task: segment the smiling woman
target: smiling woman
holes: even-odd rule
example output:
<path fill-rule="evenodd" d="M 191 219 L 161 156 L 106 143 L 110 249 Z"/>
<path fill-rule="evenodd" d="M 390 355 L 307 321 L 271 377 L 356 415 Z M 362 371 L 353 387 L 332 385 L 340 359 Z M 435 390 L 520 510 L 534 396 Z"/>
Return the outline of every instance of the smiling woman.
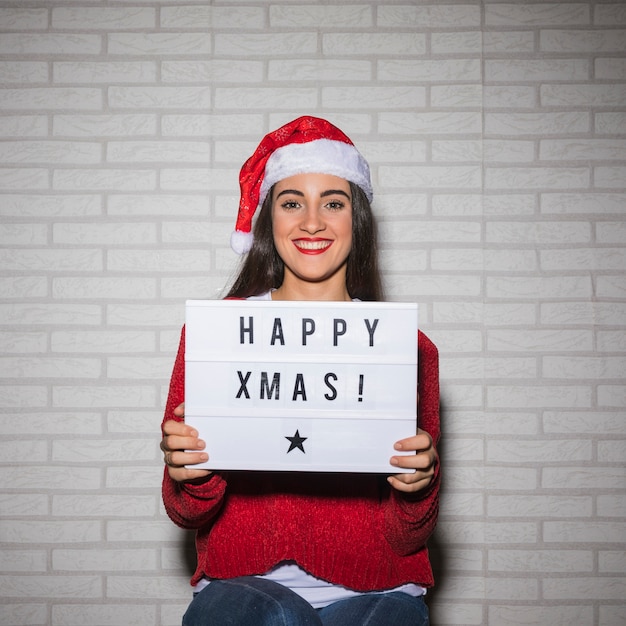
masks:
<path fill-rule="evenodd" d="M 212 443 L 201 441 L 196 430 L 184 423 L 185 334 L 183 330 L 162 427 L 162 444 L 166 465 L 163 482 L 163 502 L 172 520 L 184 528 L 197 529 L 198 566 L 192 580 L 196 593 L 183 619 L 183 626 L 203 626 L 227 624 L 263 626 L 347 625 L 368 623 L 372 626 L 426 626 L 429 620 L 424 595 L 433 582 L 426 544 L 435 527 L 438 512 L 439 464 L 435 446 L 439 438 L 438 351 L 424 335 L 418 332 L 418 422 L 404 438 L 390 444 L 390 464 L 402 472 L 394 475 L 269 472 L 221 472 L 192 467 L 208 460 Z M 240 170 L 241 197 L 232 248 L 246 256 L 227 297 L 252 300 L 345 301 L 382 299 L 377 259 L 376 231 L 371 207 L 372 191 L 368 164 L 343 132 L 320 118 L 302 117 L 267 135 Z M 288 438 L 293 449 L 304 449 L 306 438 L 297 431 Z M 366 325 L 371 338 L 376 327 Z M 247 390 L 245 377 L 240 392 Z"/>
<path fill-rule="evenodd" d="M 278 253 L 274 240 L 273 217 L 275 213 L 273 201 L 279 193 L 292 187 L 283 183 L 291 177 L 303 174 L 329 174 L 336 183 L 318 192 L 342 191 L 347 195 L 328 199 L 351 205 L 351 223 L 352 233 L 351 250 L 346 260 L 345 283 L 350 298 L 368 301 L 382 301 L 383 297 L 379 271 L 376 227 L 370 204 L 373 194 L 368 163 L 342 131 L 325 120 L 307 116 L 295 120 L 265 136 L 254 153 L 243 165 L 240 176 L 241 197 L 235 230 L 231 238 L 231 245 L 237 253 L 246 253 L 242 267 L 229 292 L 228 297 L 246 297 L 258 295 L 281 287 L 285 276 L 284 261 Z M 310 284 L 302 285 L 311 296 L 298 298 L 331 300 L 335 298 Z M 302 197 L 297 195 L 293 199 L 297 205 L 302 203 Z M 327 203 L 332 208 L 338 209 L 337 203 Z M 256 221 L 252 230 L 252 221 L 256 214 Z"/>
<path fill-rule="evenodd" d="M 274 245 L 285 266 L 282 285 L 276 289 L 272 296 L 273 300 L 302 300 L 306 299 L 344 301 L 351 301 L 346 284 L 346 262 L 352 246 L 352 205 L 348 181 L 329 174 L 310 174 L 294 175 L 275 184 L 271 193 L 271 199 Z"/>

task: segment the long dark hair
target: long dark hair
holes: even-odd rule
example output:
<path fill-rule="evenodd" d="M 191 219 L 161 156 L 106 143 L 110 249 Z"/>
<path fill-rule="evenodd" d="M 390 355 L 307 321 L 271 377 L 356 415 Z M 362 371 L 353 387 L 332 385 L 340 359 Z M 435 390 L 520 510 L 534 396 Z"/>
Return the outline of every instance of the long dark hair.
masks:
<path fill-rule="evenodd" d="M 355 183 L 349 183 L 352 199 L 352 247 L 347 260 L 346 273 L 346 285 L 350 297 L 366 301 L 379 301 L 383 299 L 382 284 L 378 264 L 378 251 L 376 226 L 370 203 L 362 190 Z M 272 189 L 268 194 L 261 208 L 253 230 L 254 239 L 252 247 L 246 256 L 239 272 L 226 297 L 239 297 L 243 298 L 264 293 L 271 289 L 280 287 L 283 281 L 284 271 L 284 263 L 278 254 L 274 245 L 272 227 Z"/>

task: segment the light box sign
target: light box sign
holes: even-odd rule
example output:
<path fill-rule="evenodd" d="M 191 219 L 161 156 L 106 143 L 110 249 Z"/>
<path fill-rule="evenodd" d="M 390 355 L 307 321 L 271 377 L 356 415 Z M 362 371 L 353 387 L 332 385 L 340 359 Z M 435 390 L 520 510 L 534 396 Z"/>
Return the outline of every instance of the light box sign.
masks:
<path fill-rule="evenodd" d="M 191 300 L 186 303 L 185 390 L 185 419 L 207 443 L 208 463 L 193 466 L 221 470 L 287 470 L 341 472 L 399 472 L 388 460 L 396 453 L 392 444 L 417 432 L 417 303 L 252 301 L 232 300 Z"/>

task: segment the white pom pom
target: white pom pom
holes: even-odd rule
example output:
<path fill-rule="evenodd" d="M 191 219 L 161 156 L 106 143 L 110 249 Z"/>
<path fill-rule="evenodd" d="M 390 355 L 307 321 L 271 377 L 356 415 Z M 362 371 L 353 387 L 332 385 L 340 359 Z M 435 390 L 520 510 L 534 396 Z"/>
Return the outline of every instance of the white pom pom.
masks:
<path fill-rule="evenodd" d="M 251 249 L 253 241 L 253 236 L 251 232 L 234 231 L 231 233 L 230 244 L 233 251 L 240 255 L 247 253 Z"/>

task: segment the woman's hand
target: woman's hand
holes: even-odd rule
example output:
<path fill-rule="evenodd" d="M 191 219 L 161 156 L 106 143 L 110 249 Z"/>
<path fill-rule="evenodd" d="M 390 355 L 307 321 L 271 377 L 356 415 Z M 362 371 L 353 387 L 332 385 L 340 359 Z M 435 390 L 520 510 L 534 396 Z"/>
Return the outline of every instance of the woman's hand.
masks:
<path fill-rule="evenodd" d="M 391 458 L 391 464 L 404 469 L 415 469 L 415 473 L 404 473 L 389 477 L 388 481 L 396 490 L 408 493 L 414 493 L 424 489 L 429 486 L 434 476 L 438 457 L 431 438 L 427 432 L 418 428 L 417 435 L 398 441 L 393 447 L 399 451 L 415 451 L 414 455 L 398 455 Z"/>
<path fill-rule="evenodd" d="M 184 466 L 206 462 L 209 457 L 204 450 L 206 446 L 205 442 L 199 438 L 198 432 L 183 421 L 167 420 L 163 425 L 163 436 L 160 447 L 164 454 L 164 461 L 168 469 L 169 477 L 178 482 L 203 482 L 213 471 L 202 469 L 189 469 Z M 174 414 L 178 417 L 184 418 L 184 402 L 174 410 Z"/>

